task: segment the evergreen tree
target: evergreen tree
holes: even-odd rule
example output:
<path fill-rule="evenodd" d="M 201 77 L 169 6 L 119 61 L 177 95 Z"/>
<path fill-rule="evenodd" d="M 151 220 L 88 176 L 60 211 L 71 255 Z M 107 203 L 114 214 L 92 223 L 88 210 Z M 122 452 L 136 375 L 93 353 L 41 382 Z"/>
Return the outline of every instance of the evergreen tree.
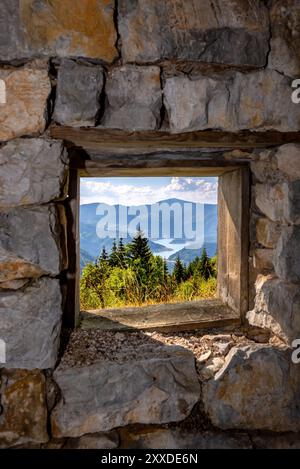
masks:
<path fill-rule="evenodd" d="M 177 284 L 181 283 L 184 280 L 185 276 L 185 270 L 184 266 L 179 257 L 178 255 L 177 257 L 173 272 L 173 276 Z"/>
<path fill-rule="evenodd" d="M 169 275 L 169 272 L 167 262 L 165 258 L 164 257 L 163 264 L 163 275 L 164 279 L 167 279 Z"/>
<path fill-rule="evenodd" d="M 139 261 L 140 266 L 148 273 L 150 272 L 151 268 L 151 260 L 153 256 L 148 244 L 148 239 L 144 235 L 142 231 L 138 228 L 137 232 L 129 246 L 129 254 L 132 260 Z"/>
<path fill-rule="evenodd" d="M 108 256 L 107 252 L 105 248 L 105 245 L 102 249 L 101 253 L 99 257 L 99 264 L 103 263 L 104 262 L 108 261 Z"/>
<path fill-rule="evenodd" d="M 204 280 L 206 280 L 213 275 L 213 269 L 209 258 L 207 254 L 206 248 L 204 247 L 202 251 L 202 254 L 200 258 L 199 269 L 200 273 Z"/>
<path fill-rule="evenodd" d="M 119 259 L 118 248 L 115 240 L 114 239 L 111 252 L 109 258 L 109 264 L 112 268 L 120 266 L 119 265 Z"/>
<path fill-rule="evenodd" d="M 124 267 L 125 269 L 127 264 L 126 257 L 126 250 L 122 238 L 120 238 L 118 245 L 118 253 L 119 267 L 124 269 Z"/>

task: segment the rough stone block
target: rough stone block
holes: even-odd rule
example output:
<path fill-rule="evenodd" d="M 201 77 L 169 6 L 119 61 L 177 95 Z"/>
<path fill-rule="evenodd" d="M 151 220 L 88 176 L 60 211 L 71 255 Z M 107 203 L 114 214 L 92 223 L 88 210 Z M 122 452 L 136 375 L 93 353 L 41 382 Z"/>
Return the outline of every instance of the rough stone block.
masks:
<path fill-rule="evenodd" d="M 100 110 L 100 96 L 103 86 L 103 70 L 101 66 L 91 66 L 77 63 L 71 60 L 65 59 L 61 63 L 58 74 L 57 89 L 57 94 L 53 119 L 62 125 L 79 126 L 95 126 L 97 115 Z"/>
<path fill-rule="evenodd" d="M 228 88 L 225 81 L 216 80 L 211 78 L 203 77 L 193 80 L 186 77 L 173 77 L 167 79 L 164 89 L 164 102 L 168 113 L 171 131 L 176 132 L 181 132 L 197 130 L 202 130 L 208 128 L 212 128 L 216 129 L 220 128 L 225 129 L 229 128 L 232 123 L 229 119 L 229 101 L 230 97 Z"/>
<path fill-rule="evenodd" d="M 26 43 L 23 29 L 21 23 L 19 6 L 20 0 L 1 0 L 0 17 L 0 60 L 7 61 L 29 57 L 30 56 L 30 52 Z"/>
<path fill-rule="evenodd" d="M 113 17 L 115 4 L 113 0 L 50 0 L 20 0 L 19 7 L 16 2 L 13 10 L 14 19 L 10 21 L 11 25 L 10 29 L 15 33 L 12 39 L 6 39 L 8 49 L 4 52 L 6 59 L 12 59 L 24 57 L 24 47 L 26 55 L 69 56 L 77 56 L 101 59 L 107 62 L 112 62 L 118 55 L 115 45 L 117 38 Z M 14 37 L 22 37 L 15 49 Z M 5 4 L 5 9 L 12 8 Z"/>
<path fill-rule="evenodd" d="M 1 405 L 2 409 L 0 423 L 0 448 L 5 448 L 18 445 L 37 444 L 48 442 L 47 425 L 47 412 L 45 398 L 45 379 L 43 373 L 37 370 L 32 371 L 18 370 L 3 370 L 1 374 L 1 385 L 0 389 Z"/>
<path fill-rule="evenodd" d="M 269 276 L 259 276 L 256 285 L 256 290 L 255 305 L 253 310 L 247 313 L 247 319 L 251 325 L 269 330 L 290 345 L 293 340 L 300 337 L 300 294 L 298 286 L 273 277 Z"/>
<path fill-rule="evenodd" d="M 255 202 L 260 211 L 265 215 L 271 220 L 275 222 L 280 221 L 283 219 L 284 210 L 285 194 L 284 188 L 279 184 L 272 186 L 268 184 L 257 184 L 255 187 Z"/>
<path fill-rule="evenodd" d="M 103 433 L 84 435 L 80 438 L 68 439 L 67 443 L 64 445 L 64 449 L 114 449 L 118 448 L 119 444 L 119 437 L 117 431 L 112 431 L 108 433 Z"/>
<path fill-rule="evenodd" d="M 109 72 L 106 84 L 107 108 L 105 112 L 103 124 L 105 127 L 116 128 L 127 130 L 154 130 L 158 128 L 160 124 L 160 113 L 162 102 L 162 94 L 160 82 L 160 68 L 155 66 L 139 67 L 132 65 L 126 65 L 126 66 L 114 68 Z"/>
<path fill-rule="evenodd" d="M 286 144 L 279 147 L 276 153 L 276 157 L 277 165 L 278 169 L 291 180 L 300 180 L 300 144 L 296 144 L 290 143 L 291 144 Z"/>
<path fill-rule="evenodd" d="M 274 261 L 275 270 L 278 276 L 283 279 L 295 283 L 300 282 L 300 261 L 299 263 L 300 255 L 300 226 L 290 226 L 282 228 L 282 232 L 278 242 L 277 247 L 275 252 Z"/>
<path fill-rule="evenodd" d="M 283 207 L 284 213 L 284 220 L 288 223 L 300 224 L 300 180 L 296 180 L 288 183 L 283 183 L 284 199 L 284 203 Z"/>
<path fill-rule="evenodd" d="M 43 277 L 27 288 L 23 291 L 4 292 L 0 293 L 0 308 L 1 312 L 0 323 L 0 338 L 6 342 L 6 368 L 42 369 L 53 368 L 57 359 L 60 335 L 62 310 L 62 299 L 60 285 L 58 280 Z"/>
<path fill-rule="evenodd" d="M 119 5 L 119 30 L 122 41 L 122 57 L 127 62 L 151 62 L 163 59 L 173 59 L 209 62 L 237 65 L 265 66 L 268 49 L 269 27 L 268 10 L 262 3 L 256 0 L 250 3 L 245 0 L 237 2 L 231 0 L 221 4 L 217 1 L 201 0 L 203 1 L 192 0 L 165 2 L 158 0 L 120 0 Z"/>
<path fill-rule="evenodd" d="M 251 439 L 257 449 L 300 449 L 300 433 L 288 433 L 281 435 L 267 434 L 257 435 L 253 435 Z"/>
<path fill-rule="evenodd" d="M 154 429 L 151 431 L 138 431 L 130 432 L 125 429 L 121 431 L 122 448 L 131 449 L 218 449 L 250 449 L 252 446 L 248 436 L 241 433 L 235 433 L 231 434 L 219 432 L 205 431 L 201 432 L 196 430 L 192 431 L 182 430 L 178 428 L 172 429 Z"/>
<path fill-rule="evenodd" d="M 291 348 L 276 348 L 269 345 L 254 345 L 237 348 L 233 348 L 229 354 L 223 367 L 214 378 L 203 384 L 203 397 L 205 409 L 214 425 L 222 429 L 227 429 L 270 430 L 275 432 L 300 431 L 300 382 L 299 365 L 294 364 L 291 360 Z"/>
<path fill-rule="evenodd" d="M 57 437 L 67 436 L 72 437 L 77 437 L 83 434 L 110 430 L 117 427 L 140 423 L 149 424 L 155 424 L 179 421 L 187 417 L 198 400 L 200 390 L 195 365 L 194 357 L 192 353 L 180 347 L 159 347 L 146 358 L 126 360 L 121 363 L 114 362 L 109 360 L 95 362 L 89 366 L 77 366 L 66 368 L 60 365 L 53 374 L 62 394 L 62 399 L 54 409 L 52 413 L 52 427 L 53 435 Z"/>
<path fill-rule="evenodd" d="M 300 52 L 299 48 L 300 34 L 299 26 L 300 22 L 300 5 L 298 0 L 282 0 L 279 2 L 272 2 L 272 5 L 270 9 L 271 35 L 270 44 L 270 51 L 268 63 L 268 67 L 272 68 L 286 75 L 292 76 L 296 76 L 300 74 Z"/>
<path fill-rule="evenodd" d="M 254 251 L 253 260 L 254 268 L 259 272 L 264 273 L 262 272 L 272 271 L 273 269 L 273 263 L 274 249 L 269 249 L 259 248 Z"/>
<path fill-rule="evenodd" d="M 256 223 L 256 236 L 257 242 L 266 248 L 270 248 L 271 249 L 275 247 L 279 238 L 281 229 L 279 224 L 273 222 L 266 218 L 259 218 Z"/>
<path fill-rule="evenodd" d="M 272 70 L 265 70 L 248 73 L 232 72 L 225 74 L 219 75 L 189 77 L 185 76 L 171 77 L 166 79 L 164 90 L 164 100 L 170 123 L 171 132 L 179 132 L 210 129 L 217 129 L 231 132 L 247 129 L 263 131 L 272 129 L 282 131 L 295 131 L 299 129 L 300 120 L 298 108 L 291 102 L 291 92 L 290 79 Z M 276 105 L 273 104 L 276 95 Z"/>
<path fill-rule="evenodd" d="M 39 64 L 33 63 L 21 68 L 12 68 L 0 69 L 0 79 L 4 81 L 5 85 L 5 104 L 0 104 L 0 141 L 6 141 L 21 136 L 30 135 L 34 136 L 43 132 L 45 128 L 46 122 L 45 118 L 47 107 L 47 100 L 51 90 L 50 81 L 48 75 L 48 68 L 47 64 Z"/>
<path fill-rule="evenodd" d="M 0 163 L 2 170 L 0 176 L 0 209 L 22 205 L 43 204 L 55 199 L 61 199 L 65 197 L 66 181 L 67 177 L 66 168 L 67 159 L 65 151 L 61 142 L 53 140 L 41 139 L 19 139 L 10 142 L 0 148 Z"/>
<path fill-rule="evenodd" d="M 57 275 L 66 267 L 67 261 L 62 257 L 65 250 L 62 245 L 63 239 L 62 233 L 64 229 L 60 225 L 57 208 L 53 203 L 52 205 L 29 208 L 19 207 L 8 211 L 0 212 L 0 225 L 3 230 L 0 235 L 0 248 L 6 251 L 4 258 L 0 265 L 3 269 L 0 275 L 0 281 L 7 281 L 35 277 L 48 274 Z M 5 271 L 5 264 L 7 268 Z"/>

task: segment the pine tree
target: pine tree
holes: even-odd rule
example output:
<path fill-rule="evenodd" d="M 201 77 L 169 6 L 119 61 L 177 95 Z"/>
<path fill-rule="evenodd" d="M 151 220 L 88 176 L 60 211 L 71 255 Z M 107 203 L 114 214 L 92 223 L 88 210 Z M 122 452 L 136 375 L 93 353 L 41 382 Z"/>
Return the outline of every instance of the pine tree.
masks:
<path fill-rule="evenodd" d="M 177 257 L 173 272 L 173 276 L 177 284 L 181 283 L 184 279 L 185 275 L 185 270 L 184 266 L 179 257 L 178 255 Z"/>
<path fill-rule="evenodd" d="M 119 259 L 118 248 L 115 240 L 114 239 L 111 252 L 109 258 L 109 264 L 112 268 L 120 266 L 119 265 Z"/>
<path fill-rule="evenodd" d="M 107 252 L 105 248 L 105 245 L 102 249 L 101 253 L 99 257 L 99 263 L 103 262 L 108 260 L 108 256 Z"/>
<path fill-rule="evenodd" d="M 142 231 L 138 228 L 137 232 L 129 246 L 129 254 L 132 260 L 138 260 L 142 268 L 148 273 L 150 272 L 151 268 L 151 260 L 153 256 L 148 244 L 148 239 L 144 235 Z"/>
<path fill-rule="evenodd" d="M 169 272 L 167 263 L 166 258 L 164 258 L 163 263 L 163 275 L 164 279 L 167 279 L 169 275 Z"/>
<path fill-rule="evenodd" d="M 208 278 L 212 276 L 213 272 L 213 269 L 209 258 L 207 254 L 206 248 L 204 247 L 202 251 L 202 254 L 200 258 L 199 269 L 200 273 L 203 278 L 203 279 L 208 280 Z"/>
<path fill-rule="evenodd" d="M 118 245 L 118 249 L 119 267 L 122 268 L 126 268 L 127 264 L 126 255 L 126 250 L 122 238 L 120 238 Z"/>

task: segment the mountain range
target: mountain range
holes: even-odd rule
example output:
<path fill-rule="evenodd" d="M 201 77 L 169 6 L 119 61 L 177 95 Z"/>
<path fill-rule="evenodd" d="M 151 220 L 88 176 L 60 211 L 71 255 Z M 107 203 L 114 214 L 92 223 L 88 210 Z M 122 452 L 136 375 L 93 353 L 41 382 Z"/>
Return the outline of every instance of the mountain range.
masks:
<path fill-rule="evenodd" d="M 111 250 L 114 239 L 117 239 L 127 231 L 127 226 L 131 221 L 136 227 L 136 221 L 149 239 L 149 246 L 154 255 L 160 255 L 166 258 L 171 271 L 177 256 L 186 264 L 192 261 L 196 256 L 200 255 L 204 245 L 210 257 L 216 255 L 217 243 L 217 205 L 211 204 L 198 204 L 174 198 L 161 201 L 155 204 L 142 206 L 127 207 L 123 205 L 103 205 L 101 215 L 97 214 L 98 203 L 80 205 L 80 265 L 82 269 L 86 263 L 95 260 L 104 246 L 108 254 Z M 168 238 L 163 237 L 163 217 L 156 212 L 158 206 L 171 207 L 176 208 L 183 215 L 174 221 L 174 213 L 170 211 L 170 233 Z M 191 239 L 186 238 L 187 226 L 195 231 L 197 219 L 201 225 L 197 227 L 197 236 Z M 107 218 L 105 210 L 112 210 L 116 217 L 110 225 L 106 223 Z M 122 236 L 125 245 L 132 240 L 133 233 Z M 96 229 L 97 225 L 101 225 L 103 233 L 98 236 Z M 156 238 L 151 237 L 152 229 L 156 223 Z M 122 221 L 125 213 L 127 220 L 127 224 Z M 189 204 L 189 209 L 187 213 L 185 204 Z M 201 231 L 203 236 L 198 236 Z M 138 220 L 134 219 L 138 216 Z"/>

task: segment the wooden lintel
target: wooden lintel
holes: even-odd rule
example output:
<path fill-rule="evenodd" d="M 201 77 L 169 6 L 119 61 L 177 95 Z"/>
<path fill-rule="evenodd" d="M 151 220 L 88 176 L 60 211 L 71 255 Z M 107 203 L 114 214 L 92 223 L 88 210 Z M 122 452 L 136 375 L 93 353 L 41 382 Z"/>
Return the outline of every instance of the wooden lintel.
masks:
<path fill-rule="evenodd" d="M 87 151 L 98 152 L 118 150 L 118 149 L 140 151 L 147 151 L 151 152 L 158 151 L 174 151 L 184 149 L 201 149 L 205 148 L 224 149 L 242 149 L 249 150 L 257 148 L 263 148 L 282 145 L 287 143 L 296 142 L 300 143 L 300 132 L 286 132 L 286 133 L 274 131 L 260 132 L 253 132 L 245 131 L 237 133 L 233 133 L 217 131 L 201 131 L 171 134 L 167 132 L 157 131 L 129 132 L 118 130 L 111 130 L 100 128 L 76 128 L 60 126 L 52 126 L 49 131 L 52 138 L 64 140 L 69 147 L 76 147 L 81 148 Z"/>

